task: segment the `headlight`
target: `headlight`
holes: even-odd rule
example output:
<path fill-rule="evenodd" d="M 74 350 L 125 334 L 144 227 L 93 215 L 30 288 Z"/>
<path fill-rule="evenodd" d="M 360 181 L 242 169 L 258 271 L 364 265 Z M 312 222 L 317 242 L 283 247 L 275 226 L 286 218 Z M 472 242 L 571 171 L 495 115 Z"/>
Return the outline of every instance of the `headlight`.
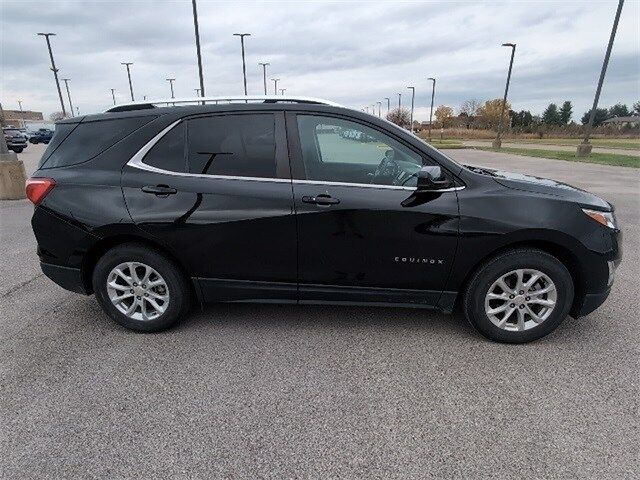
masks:
<path fill-rule="evenodd" d="M 586 209 L 583 208 L 582 211 L 588 216 L 602 225 L 613 229 L 617 228 L 617 224 L 616 219 L 613 212 L 608 212 Z"/>

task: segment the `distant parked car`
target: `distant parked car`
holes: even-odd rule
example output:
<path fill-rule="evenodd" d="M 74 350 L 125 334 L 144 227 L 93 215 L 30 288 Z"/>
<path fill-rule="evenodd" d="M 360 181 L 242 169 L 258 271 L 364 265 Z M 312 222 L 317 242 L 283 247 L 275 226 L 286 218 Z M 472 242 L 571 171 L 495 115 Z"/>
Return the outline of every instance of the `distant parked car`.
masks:
<path fill-rule="evenodd" d="M 27 140 L 26 136 L 22 134 L 20 130 L 16 128 L 3 128 L 3 132 L 8 149 L 13 151 L 17 153 L 21 153 L 27 146 Z"/>
<path fill-rule="evenodd" d="M 29 139 L 29 143 L 36 144 L 41 143 L 48 144 L 50 141 L 54 133 L 52 130 L 44 128 L 40 128 L 31 135 Z"/>

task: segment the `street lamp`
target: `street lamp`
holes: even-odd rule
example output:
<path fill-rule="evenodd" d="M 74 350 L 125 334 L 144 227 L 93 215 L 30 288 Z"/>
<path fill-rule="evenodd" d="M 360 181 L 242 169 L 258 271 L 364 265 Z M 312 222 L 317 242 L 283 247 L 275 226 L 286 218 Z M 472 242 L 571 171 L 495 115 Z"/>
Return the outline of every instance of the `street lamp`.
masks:
<path fill-rule="evenodd" d="M 406 87 L 412 91 L 411 104 L 410 124 L 411 126 L 410 130 L 412 134 L 414 131 L 413 121 L 414 115 L 414 107 L 415 91 L 415 87 L 413 86 Z"/>
<path fill-rule="evenodd" d="M 114 106 L 116 105 L 115 92 L 114 94 L 115 90 L 116 89 L 111 88 L 110 91 L 111 89 L 112 98 Z"/>
<path fill-rule="evenodd" d="M 197 55 L 198 69 L 199 73 L 200 91 L 203 97 L 205 96 L 205 92 L 203 78 L 203 73 L 200 42 L 198 22 L 197 13 L 196 0 L 192 0 L 192 5 L 194 24 L 195 36 Z"/>
<path fill-rule="evenodd" d="M 516 44 L 510 43 L 505 43 L 501 45 L 512 48 L 505 90 L 501 111 L 501 114 L 499 119 L 497 136 L 493 143 L 493 148 L 501 148 L 501 135 L 503 127 L 503 119 L 505 111 L 508 91 L 512 69 L 515 54 Z"/>
<path fill-rule="evenodd" d="M 26 124 L 25 126 L 24 114 L 22 106 L 22 102 L 23 101 L 19 100 L 17 102 L 19 105 L 19 107 L 21 115 L 22 128 L 25 128 Z"/>
<path fill-rule="evenodd" d="M 281 95 L 285 96 L 284 95 L 285 90 L 286 92 L 286 88 L 282 88 L 280 89 Z"/>
<path fill-rule="evenodd" d="M 621 12 L 623 6 L 624 0 L 619 0 L 619 1 L 606 52 L 601 71 L 598 84 L 596 91 L 592 108 L 590 113 L 589 122 L 585 130 L 585 136 L 581 144 L 577 148 L 577 156 L 582 157 L 587 157 L 591 153 L 592 147 L 589 142 L 589 138 L 592 130 L 596 111 L 599 99 L 611 52 L 614 41 Z"/>
<path fill-rule="evenodd" d="M 401 95 L 403 94 L 399 93 L 397 94 L 398 96 L 398 108 L 400 112 L 401 109 Z"/>
<path fill-rule="evenodd" d="M 241 45 L 242 59 L 243 75 L 244 87 L 244 91 L 245 97 L 247 94 L 247 88 L 246 71 L 245 58 L 244 37 L 247 36 L 251 36 L 251 34 L 249 33 L 234 33 L 233 36 L 237 36 L 240 37 Z"/>
<path fill-rule="evenodd" d="M 385 99 L 387 102 L 387 115 L 389 115 L 390 111 L 390 99 L 389 97 L 385 97 Z"/>
<path fill-rule="evenodd" d="M 51 65 L 51 70 L 53 71 L 57 89 L 62 110 L 63 115 L 66 117 L 66 110 L 64 104 L 61 90 L 57 73 L 58 69 L 56 68 L 52 52 L 50 41 L 50 36 L 56 36 L 56 33 L 37 33 L 37 35 L 45 37 L 50 57 Z"/>
<path fill-rule="evenodd" d="M 134 64 L 131 62 L 121 62 L 121 65 L 125 65 L 126 67 L 128 78 L 129 85 L 130 89 L 131 100 L 135 102 L 134 95 L 132 85 L 130 70 L 130 66 Z"/>
<path fill-rule="evenodd" d="M 277 83 L 280 79 L 279 78 L 273 79 L 274 78 L 270 79 L 274 82 L 274 95 L 277 95 Z"/>
<path fill-rule="evenodd" d="M 72 116 L 74 116 L 73 111 L 73 106 L 69 89 L 68 82 L 72 79 L 66 78 L 61 79 L 64 81 L 66 89 L 68 96 L 69 104 Z"/>
<path fill-rule="evenodd" d="M 433 110 L 435 91 L 436 79 L 431 77 L 427 79 L 432 81 L 432 93 L 431 98 L 430 115 L 429 120 L 428 139 L 430 143 L 431 141 L 431 132 L 432 124 Z"/>
<path fill-rule="evenodd" d="M 165 80 L 169 82 L 170 83 L 171 97 L 172 99 L 175 98 L 174 94 L 174 90 L 173 83 L 175 80 L 175 78 L 166 78 Z"/>
<path fill-rule="evenodd" d="M 376 102 L 378 106 L 378 115 L 380 119 L 381 117 L 381 110 L 382 102 L 378 101 L 379 102 Z"/>
<path fill-rule="evenodd" d="M 263 72 L 263 79 L 264 91 L 265 97 L 267 94 L 267 90 L 266 71 L 266 67 L 271 64 L 267 62 L 266 63 L 262 63 L 260 61 L 257 65 L 262 66 Z"/>
<path fill-rule="evenodd" d="M 195 88 L 194 91 L 196 94 L 196 96 L 200 96 L 200 93 L 201 89 L 197 88 Z"/>

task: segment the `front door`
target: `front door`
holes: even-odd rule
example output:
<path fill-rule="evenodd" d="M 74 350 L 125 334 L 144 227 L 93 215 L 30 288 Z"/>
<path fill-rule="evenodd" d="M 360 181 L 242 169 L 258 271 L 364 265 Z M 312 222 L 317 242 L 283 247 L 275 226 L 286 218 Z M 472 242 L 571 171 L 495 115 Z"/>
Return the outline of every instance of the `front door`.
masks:
<path fill-rule="evenodd" d="M 206 300 L 296 300 L 296 233 L 292 197 L 292 189 L 287 156 L 283 113 L 227 114 L 197 117 L 180 121 L 166 132 L 142 158 L 135 158 L 123 169 L 122 184 L 128 208 L 134 221 L 184 262 L 190 276 L 198 279 Z"/>
<path fill-rule="evenodd" d="M 433 305 L 437 303 L 452 265 L 457 243 L 458 207 L 456 189 L 412 199 L 417 183 L 416 173 L 424 165 L 437 164 L 398 139 L 372 126 L 345 117 L 289 113 L 286 124 L 293 139 L 290 148 L 295 170 L 293 184 L 299 243 L 299 289 L 301 302 L 319 302 L 330 300 L 349 302 L 395 303 Z"/>

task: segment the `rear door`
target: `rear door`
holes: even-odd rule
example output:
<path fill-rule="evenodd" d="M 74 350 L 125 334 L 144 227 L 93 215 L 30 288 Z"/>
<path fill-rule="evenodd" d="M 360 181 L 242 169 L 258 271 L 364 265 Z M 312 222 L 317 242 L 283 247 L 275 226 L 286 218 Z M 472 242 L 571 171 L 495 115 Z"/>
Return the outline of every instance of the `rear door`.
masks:
<path fill-rule="evenodd" d="M 280 111 L 279 112 L 237 113 L 203 116 L 181 120 L 167 128 L 124 167 L 122 181 L 125 198 L 133 220 L 185 262 L 191 276 L 199 279 L 206 300 L 296 300 L 296 232 L 283 115 Z"/>
<path fill-rule="evenodd" d="M 376 127 L 348 117 L 301 113 L 287 115 L 287 125 L 290 135 L 294 176 L 293 185 L 299 237 L 299 289 L 301 302 L 337 301 L 435 305 L 438 301 L 452 265 L 457 245 L 458 211 L 456 186 L 441 192 L 415 197 L 416 173 L 424 165 L 437 164 L 397 138 Z"/>

